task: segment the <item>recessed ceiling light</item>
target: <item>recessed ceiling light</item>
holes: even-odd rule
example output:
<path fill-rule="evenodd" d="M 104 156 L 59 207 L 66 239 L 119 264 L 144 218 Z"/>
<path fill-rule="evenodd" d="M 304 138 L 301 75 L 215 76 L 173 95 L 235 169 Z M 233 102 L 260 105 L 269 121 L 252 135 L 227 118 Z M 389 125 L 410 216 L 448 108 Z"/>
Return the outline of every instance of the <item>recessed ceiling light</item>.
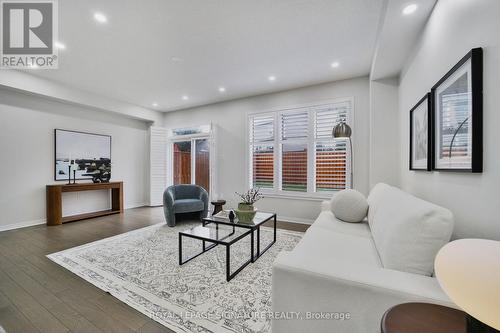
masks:
<path fill-rule="evenodd" d="M 102 23 L 106 23 L 107 21 L 107 17 L 103 14 L 99 12 L 95 12 L 97 13 L 94 13 L 94 18 L 97 22 Z"/>
<path fill-rule="evenodd" d="M 183 95 L 182 98 L 182 100 L 186 101 L 187 100 L 190 98 L 186 95 Z"/>
<path fill-rule="evenodd" d="M 66 48 L 65 44 L 64 44 L 60 42 L 55 42 L 54 45 L 57 49 L 61 49 L 62 50 L 66 49 Z"/>
<path fill-rule="evenodd" d="M 172 58 L 171 56 L 171 61 L 174 62 L 183 62 L 183 58 L 178 57 L 174 56 Z"/>
<path fill-rule="evenodd" d="M 218 91 L 222 93 L 226 91 L 226 88 L 224 87 L 220 87 L 219 86 Z"/>
<path fill-rule="evenodd" d="M 417 10 L 418 7 L 417 4 L 410 4 L 405 7 L 402 12 L 405 15 L 409 15 L 413 13 Z"/>
<path fill-rule="evenodd" d="M 340 66 L 339 62 L 333 62 L 332 64 L 331 62 L 331 67 L 334 68 L 338 68 Z"/>
<path fill-rule="evenodd" d="M 276 77 L 274 76 L 270 76 L 269 75 L 268 80 L 272 82 L 276 80 Z"/>
<path fill-rule="evenodd" d="M 154 107 L 158 107 L 158 103 L 157 102 L 153 102 L 152 105 Z"/>

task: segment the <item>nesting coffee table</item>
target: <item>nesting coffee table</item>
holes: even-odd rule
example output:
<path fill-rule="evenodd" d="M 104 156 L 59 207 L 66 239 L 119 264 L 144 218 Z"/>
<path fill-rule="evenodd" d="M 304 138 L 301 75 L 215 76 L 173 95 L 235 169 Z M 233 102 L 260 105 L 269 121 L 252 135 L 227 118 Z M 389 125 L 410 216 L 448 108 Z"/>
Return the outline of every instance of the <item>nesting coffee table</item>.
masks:
<path fill-rule="evenodd" d="M 213 216 L 202 219 L 202 225 L 180 232 L 179 233 L 179 265 L 182 265 L 219 245 L 226 246 L 226 280 L 229 281 L 234 278 L 237 274 L 249 264 L 254 262 L 268 250 L 276 241 L 276 226 L 277 218 L 275 213 L 257 212 L 257 213 L 252 223 L 244 223 L 240 222 L 236 219 L 232 222 L 226 219 Z M 231 254 L 230 247 L 246 237 L 250 237 L 250 258 L 242 264 L 231 274 Z M 183 237 L 196 239 L 202 241 L 202 251 L 183 260 Z M 260 228 L 265 222 L 273 220 L 273 240 L 261 250 L 260 237 L 261 232 Z"/>

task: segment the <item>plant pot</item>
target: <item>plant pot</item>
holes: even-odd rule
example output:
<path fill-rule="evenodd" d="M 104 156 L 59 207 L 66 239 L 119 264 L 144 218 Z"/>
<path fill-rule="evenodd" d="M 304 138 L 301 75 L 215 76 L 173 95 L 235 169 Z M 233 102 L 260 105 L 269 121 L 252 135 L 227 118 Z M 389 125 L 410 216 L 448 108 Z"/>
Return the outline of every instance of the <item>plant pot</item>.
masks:
<path fill-rule="evenodd" d="M 243 203 L 239 203 L 238 206 L 238 210 L 243 211 L 254 211 L 254 206 L 251 204 Z"/>
<path fill-rule="evenodd" d="M 251 210 L 253 211 L 248 210 L 244 210 L 236 209 L 234 211 L 237 217 L 239 222 L 244 223 L 251 223 L 253 220 L 257 212 L 256 210 Z"/>
<path fill-rule="evenodd" d="M 244 223 L 251 223 L 256 214 L 256 210 L 255 210 L 253 205 L 251 204 L 243 203 L 239 203 L 238 205 L 238 209 L 234 210 L 239 222 Z"/>

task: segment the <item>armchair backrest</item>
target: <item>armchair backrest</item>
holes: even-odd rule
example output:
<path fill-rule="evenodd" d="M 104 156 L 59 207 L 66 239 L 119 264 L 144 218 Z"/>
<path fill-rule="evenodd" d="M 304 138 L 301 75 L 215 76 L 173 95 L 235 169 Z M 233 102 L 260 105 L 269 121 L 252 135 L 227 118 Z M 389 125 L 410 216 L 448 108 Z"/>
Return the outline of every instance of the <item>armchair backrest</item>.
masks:
<path fill-rule="evenodd" d="M 180 185 L 174 185 L 175 200 L 186 199 L 199 199 L 201 195 L 202 192 L 205 191 L 203 188 L 197 185 L 189 184 L 182 184 Z"/>

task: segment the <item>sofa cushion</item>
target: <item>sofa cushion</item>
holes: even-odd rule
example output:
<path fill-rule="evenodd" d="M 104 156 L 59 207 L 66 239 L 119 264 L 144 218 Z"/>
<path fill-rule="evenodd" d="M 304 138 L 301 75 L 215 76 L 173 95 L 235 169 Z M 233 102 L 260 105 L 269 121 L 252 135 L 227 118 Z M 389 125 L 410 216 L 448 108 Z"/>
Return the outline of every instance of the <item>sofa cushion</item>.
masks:
<path fill-rule="evenodd" d="M 415 197 L 394 187 L 384 184 L 377 184 L 369 195 L 368 200 L 369 205 L 368 220 L 374 241 L 383 265 L 386 268 L 398 270 L 406 272 L 431 276 L 433 272 L 433 265 L 435 257 L 440 248 L 450 241 L 454 225 L 452 213 L 446 209 Z"/>
<path fill-rule="evenodd" d="M 204 204 L 202 200 L 196 199 L 182 199 L 178 200 L 174 200 L 174 212 L 177 213 L 183 213 L 192 212 L 203 211 L 204 209 Z"/>
<path fill-rule="evenodd" d="M 367 238 L 372 238 L 370 229 L 367 222 L 357 223 L 346 223 L 336 218 L 330 209 L 326 211 L 322 211 L 316 220 L 310 228 L 323 228 L 332 231 Z"/>
<path fill-rule="evenodd" d="M 335 216 L 342 221 L 354 223 L 355 222 L 360 222 L 366 217 L 368 209 L 368 204 L 366 199 L 364 195 L 356 190 L 350 189 L 339 191 L 339 192 L 335 194 L 331 200 L 331 204 L 332 210 Z"/>
<path fill-rule="evenodd" d="M 382 267 L 381 263 L 372 239 L 368 237 L 363 237 L 312 226 L 307 231 L 301 240 L 292 251 L 299 261 L 309 262 L 312 266 L 323 266 L 327 267 L 333 265 L 345 267 L 359 266 L 368 267 Z"/>
<path fill-rule="evenodd" d="M 383 195 L 392 187 L 384 183 L 378 183 L 373 187 L 368 196 L 367 201 L 369 206 L 367 215 L 369 224 L 372 229 L 374 221 L 374 216 L 379 206 L 380 201 L 384 199 Z"/>

